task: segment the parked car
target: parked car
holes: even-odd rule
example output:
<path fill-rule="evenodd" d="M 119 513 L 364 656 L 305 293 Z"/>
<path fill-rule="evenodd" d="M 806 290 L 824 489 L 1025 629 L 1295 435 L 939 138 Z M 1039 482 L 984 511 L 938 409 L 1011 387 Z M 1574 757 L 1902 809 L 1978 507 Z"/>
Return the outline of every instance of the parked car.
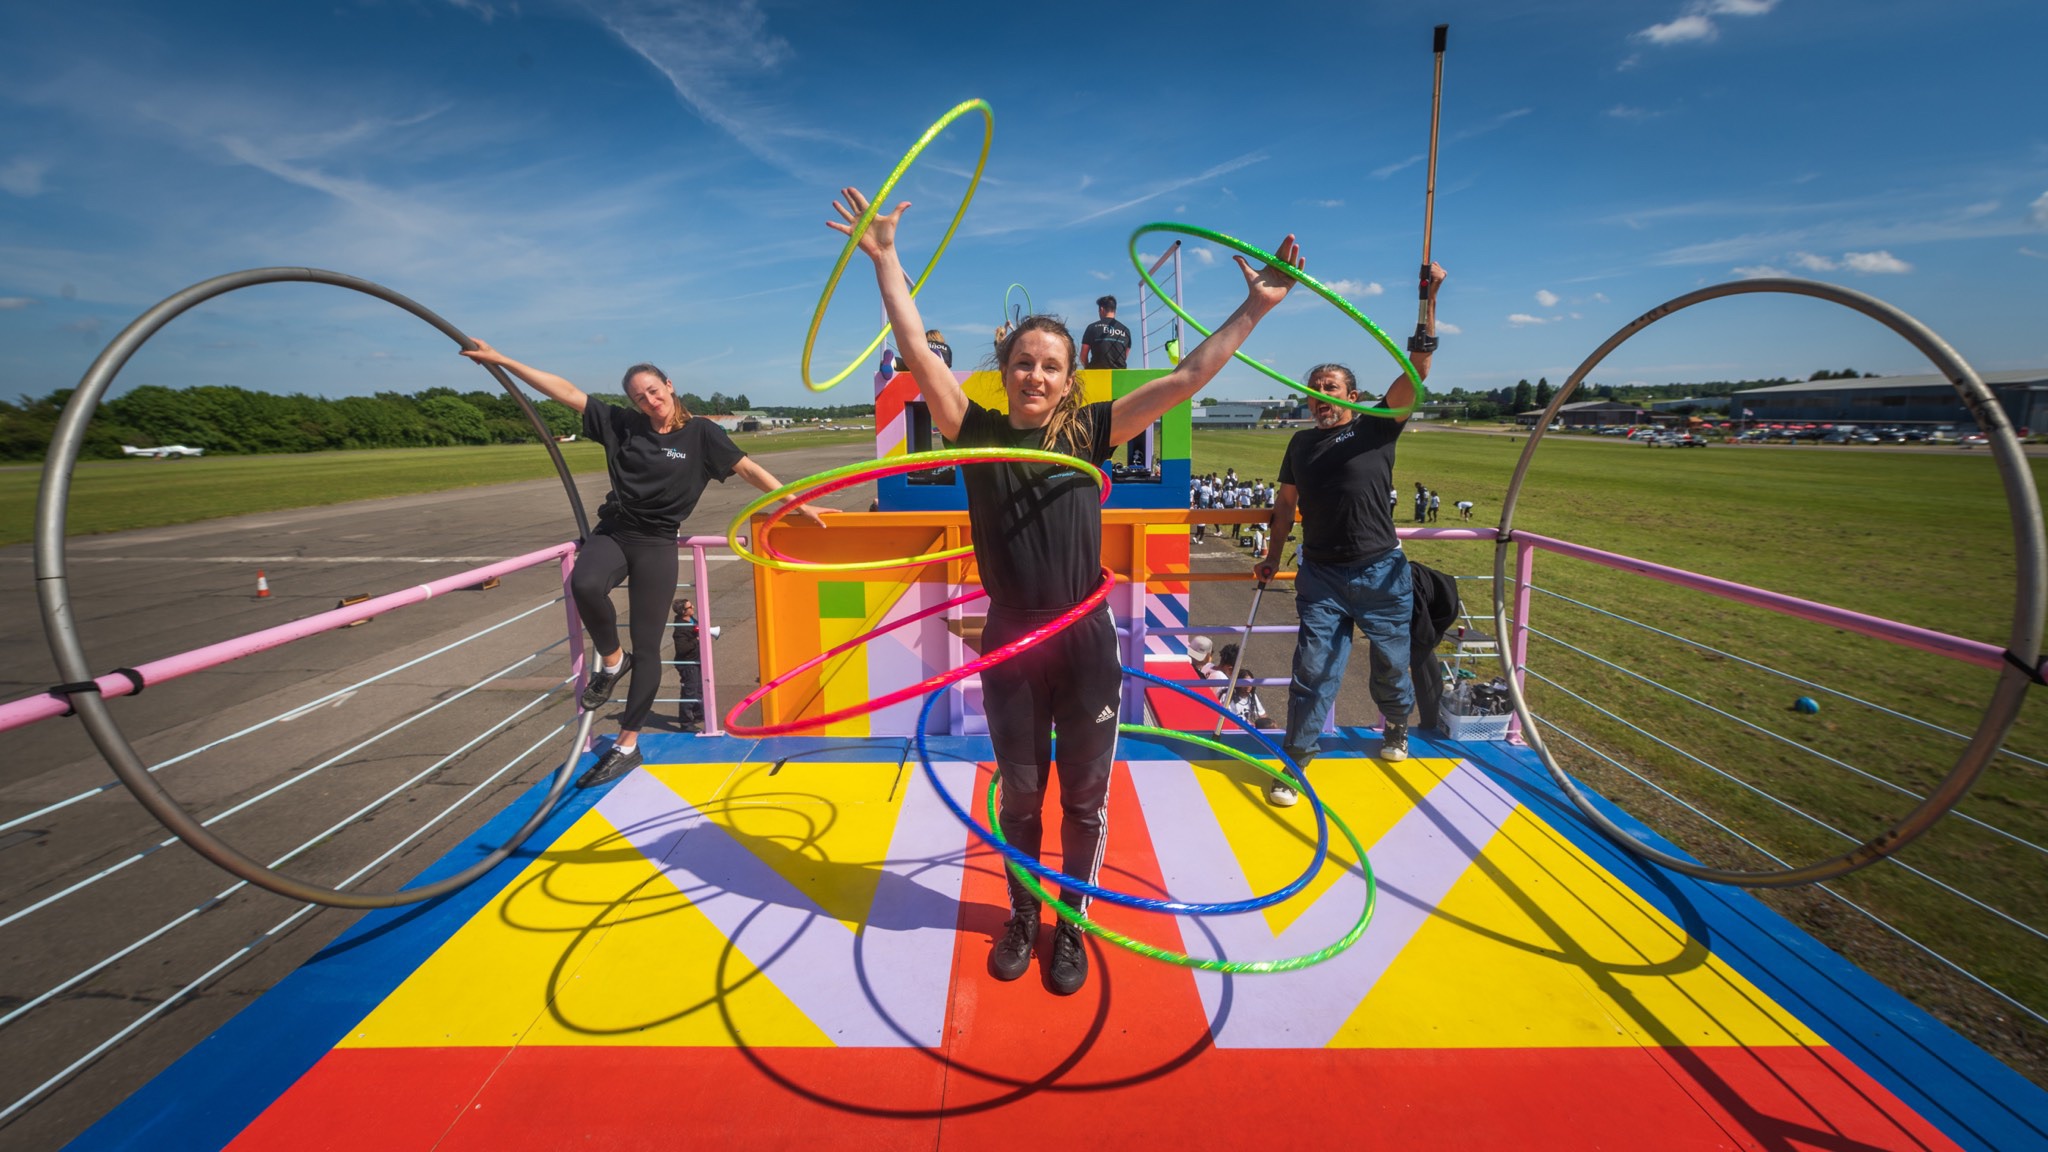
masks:
<path fill-rule="evenodd" d="M 1988 444 L 1988 439 L 1983 433 L 1973 432 L 1960 438 L 1959 445 L 1964 448 L 1969 448 Z"/>

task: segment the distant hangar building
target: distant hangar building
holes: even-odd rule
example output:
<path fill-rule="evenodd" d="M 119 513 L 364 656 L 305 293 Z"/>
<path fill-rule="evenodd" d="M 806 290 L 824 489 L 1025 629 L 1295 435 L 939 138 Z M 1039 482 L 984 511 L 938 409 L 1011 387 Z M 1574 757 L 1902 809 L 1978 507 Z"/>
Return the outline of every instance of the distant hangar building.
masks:
<path fill-rule="evenodd" d="M 1937 375 L 1818 380 L 1734 392 L 1730 416 L 1751 423 L 1825 423 L 1882 426 L 1938 426 L 1975 427 L 1975 421 L 1947 378 Z M 1991 388 L 2015 427 L 2048 431 L 2048 369 L 1982 373 L 1984 382 Z"/>

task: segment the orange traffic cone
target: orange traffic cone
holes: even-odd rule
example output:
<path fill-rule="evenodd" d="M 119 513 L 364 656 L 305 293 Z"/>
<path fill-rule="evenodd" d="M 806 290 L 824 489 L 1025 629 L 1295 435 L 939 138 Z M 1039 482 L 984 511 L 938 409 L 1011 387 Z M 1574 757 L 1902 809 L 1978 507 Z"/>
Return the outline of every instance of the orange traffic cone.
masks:
<path fill-rule="evenodd" d="M 260 569 L 258 575 L 256 598 L 269 598 L 271 594 L 264 571 Z"/>

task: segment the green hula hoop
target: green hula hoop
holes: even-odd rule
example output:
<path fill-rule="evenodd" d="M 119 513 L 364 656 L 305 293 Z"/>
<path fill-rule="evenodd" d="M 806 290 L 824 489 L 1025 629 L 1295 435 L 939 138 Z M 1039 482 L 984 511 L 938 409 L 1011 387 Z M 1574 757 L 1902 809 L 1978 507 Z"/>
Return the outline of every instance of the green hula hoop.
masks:
<path fill-rule="evenodd" d="M 1338 941 L 1316 952 L 1290 958 L 1254 961 L 1233 961 L 1199 958 L 1147 944 L 1095 923 L 1083 913 L 1053 896 L 1031 873 L 1006 860 L 1010 874 L 1061 917 L 1086 932 L 1139 955 L 1186 968 L 1236 974 L 1257 974 L 1293 971 L 1327 961 L 1351 947 L 1365 932 L 1376 910 L 1377 882 L 1364 848 L 1347 824 L 1332 810 L 1325 808 L 1328 818 L 1351 845 L 1367 883 L 1367 897 L 1357 922 Z M 1119 731 L 1186 741 L 1241 761 L 1283 782 L 1288 779 L 1282 772 L 1235 748 L 1200 735 L 1144 725 L 1120 724 Z M 992 777 L 987 793 L 987 821 L 997 839 L 1005 842 L 998 815 L 999 775 Z"/>
<path fill-rule="evenodd" d="M 860 215 L 831 272 L 812 317 L 804 344 L 800 365 L 801 380 L 812 392 L 823 392 L 845 380 L 879 349 L 890 330 L 886 325 L 860 354 L 844 369 L 822 384 L 813 381 L 811 371 L 813 353 L 824 315 L 839 282 L 860 241 L 890 193 L 925 147 L 954 121 L 971 111 L 979 111 L 984 117 L 984 135 L 980 155 L 966 193 L 933 254 L 909 289 L 914 298 L 944 253 L 975 194 L 987 160 L 993 134 L 993 112 L 987 101 L 978 98 L 965 101 L 948 111 L 916 141 L 873 195 L 868 209 Z"/>
<path fill-rule="evenodd" d="M 1252 260 L 1275 267 L 1315 292 L 1365 329 L 1394 357 L 1403 372 L 1414 383 L 1415 402 L 1404 408 L 1379 407 L 1324 394 L 1268 366 L 1240 350 L 1233 354 L 1237 359 L 1278 382 L 1314 398 L 1370 416 L 1404 419 L 1411 415 L 1426 398 L 1426 389 L 1412 362 L 1401 346 L 1351 303 L 1306 272 L 1281 263 L 1275 256 L 1251 244 L 1210 229 L 1173 222 L 1156 222 L 1138 227 L 1129 238 L 1129 254 L 1146 286 L 1182 320 L 1206 337 L 1214 334 L 1183 309 L 1178 301 L 1161 287 L 1146 268 L 1137 250 L 1141 237 L 1157 232 L 1171 232 L 1206 240 L 1229 248 Z"/>
<path fill-rule="evenodd" d="M 1036 315 L 1027 289 L 1020 283 L 1013 283 L 1004 291 L 1002 325 L 1008 325 L 1014 323 L 1013 319 L 1010 313 L 1010 298 L 1012 292 L 1021 292 L 1024 297 L 1024 315 Z"/>
<path fill-rule="evenodd" d="M 835 489 L 835 483 L 886 471 L 914 471 L 957 464 L 986 463 L 991 461 L 1040 463 L 1073 468 L 1093 478 L 1105 493 L 1111 482 L 1106 472 L 1096 464 L 1069 455 L 1036 449 L 956 448 L 858 461 L 793 481 L 760 496 L 741 509 L 728 526 L 727 543 L 733 552 L 754 564 L 782 571 L 844 572 L 919 566 L 973 555 L 972 544 L 916 556 L 839 562 L 800 561 L 750 550 L 741 533 L 753 516 L 770 505 L 797 495 L 808 496 L 820 489 Z"/>

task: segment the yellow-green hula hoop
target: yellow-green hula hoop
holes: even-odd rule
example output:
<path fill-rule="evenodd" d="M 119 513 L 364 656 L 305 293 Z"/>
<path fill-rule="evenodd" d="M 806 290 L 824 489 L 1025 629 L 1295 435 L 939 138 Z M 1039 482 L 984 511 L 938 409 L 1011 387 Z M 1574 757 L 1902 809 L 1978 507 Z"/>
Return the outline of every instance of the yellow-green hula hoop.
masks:
<path fill-rule="evenodd" d="M 1156 282 L 1137 250 L 1140 239 L 1154 232 L 1169 232 L 1206 240 L 1236 251 L 1252 261 L 1267 264 L 1298 281 L 1333 305 L 1367 331 L 1394 359 L 1415 387 L 1414 403 L 1400 408 L 1376 406 L 1325 394 L 1272 368 L 1238 349 L 1234 357 L 1274 380 L 1307 396 L 1369 416 L 1407 419 L 1427 397 L 1423 382 L 1407 353 L 1374 322 L 1343 297 L 1306 272 L 1283 263 L 1276 256 L 1249 243 L 1211 229 L 1174 222 L 1156 222 L 1136 228 L 1129 240 L 1129 255 L 1145 284 L 1182 320 L 1206 337 L 1214 334 L 1181 307 L 1180 303 Z"/>
<path fill-rule="evenodd" d="M 993 135 L 993 112 L 987 101 L 977 98 L 963 102 L 946 113 L 917 140 L 871 197 L 869 206 L 856 221 L 825 285 L 806 334 L 800 365 L 801 380 L 810 391 L 821 392 L 841 383 L 878 350 L 890 331 L 886 326 L 848 366 L 823 383 L 813 382 L 811 370 L 812 356 L 822 321 L 840 279 L 860 241 L 891 192 L 924 148 L 955 120 L 974 110 L 984 116 L 984 137 L 979 158 L 967 190 L 946 231 L 927 263 L 909 289 L 913 297 L 919 292 L 940 259 L 973 198 L 986 163 Z"/>
<path fill-rule="evenodd" d="M 924 452 L 856 462 L 794 481 L 756 498 L 740 511 L 728 526 L 728 544 L 734 553 L 755 564 L 783 571 L 839 572 L 911 567 L 969 556 L 974 552 L 971 544 L 917 556 L 838 562 L 811 562 L 785 556 L 765 541 L 770 530 L 788 510 L 811 499 L 880 477 L 958 464 L 1017 462 L 1071 467 L 1093 478 L 1105 503 L 1112 485 L 1109 476 L 1099 465 L 1073 456 L 1036 449 L 1012 448 L 960 448 Z M 763 545 L 763 553 L 751 550 L 740 534 L 756 513 L 779 501 L 787 502 L 763 527 L 755 540 Z"/>

